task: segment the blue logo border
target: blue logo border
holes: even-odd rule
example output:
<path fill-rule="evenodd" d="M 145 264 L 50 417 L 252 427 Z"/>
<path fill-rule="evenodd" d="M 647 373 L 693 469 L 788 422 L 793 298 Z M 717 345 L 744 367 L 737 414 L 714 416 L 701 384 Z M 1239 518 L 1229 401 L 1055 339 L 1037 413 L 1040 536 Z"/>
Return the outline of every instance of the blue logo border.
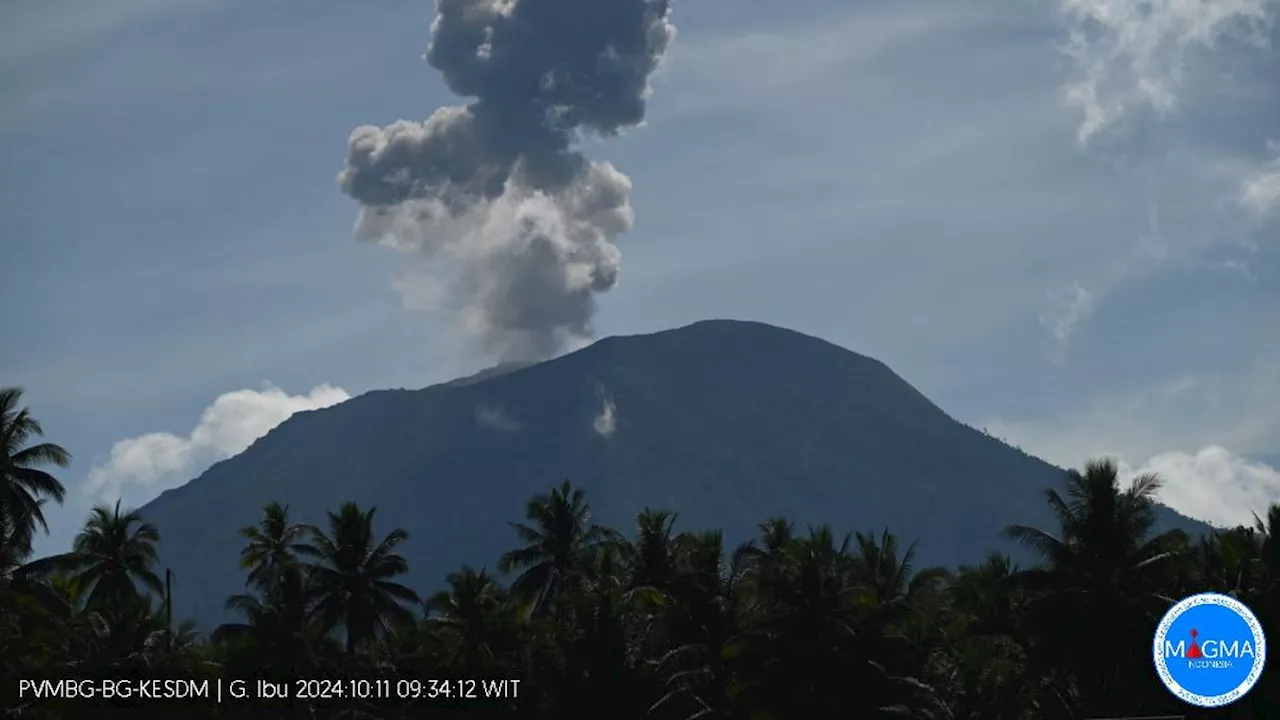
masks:
<path fill-rule="evenodd" d="M 1167 611 L 1157 628 L 1153 643 L 1153 658 L 1158 675 L 1168 690 L 1175 696 L 1191 705 L 1208 708 L 1225 706 L 1240 699 L 1256 685 L 1266 665 L 1266 638 L 1260 622 L 1248 607 L 1235 598 L 1217 593 L 1202 593 L 1182 599 Z M 1191 692 L 1182 687 L 1171 675 L 1163 654 L 1167 634 L 1172 624 L 1184 613 L 1192 608 L 1205 605 L 1218 605 L 1231 610 L 1248 625 L 1253 636 L 1255 656 L 1253 666 L 1248 676 L 1234 689 L 1221 695 L 1207 696 Z"/>

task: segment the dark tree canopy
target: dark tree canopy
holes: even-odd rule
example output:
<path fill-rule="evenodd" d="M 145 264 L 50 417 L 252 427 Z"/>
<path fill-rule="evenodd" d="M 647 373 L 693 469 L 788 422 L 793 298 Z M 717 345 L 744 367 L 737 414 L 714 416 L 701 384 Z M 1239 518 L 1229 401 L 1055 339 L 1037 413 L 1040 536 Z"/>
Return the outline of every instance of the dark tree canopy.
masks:
<path fill-rule="evenodd" d="M 1008 525 L 1002 532 L 1035 550 L 1039 561 L 1023 568 L 996 552 L 954 569 L 917 567 L 914 544 L 886 529 L 841 534 L 829 526 L 803 527 L 778 517 L 762 522 L 756 539 L 730 551 L 718 531 L 680 528 L 675 509 L 645 509 L 628 534 L 596 525 L 585 493 L 568 482 L 530 500 L 493 572 L 462 566 L 425 600 L 400 581 L 409 564 L 397 549 L 407 536 L 405 529 L 376 527 L 376 510 L 347 503 L 329 514 L 324 529 L 292 522 L 286 505 L 267 504 L 258 523 L 242 530 L 245 590 L 225 601 L 238 618 L 202 638 L 189 624 L 168 624 L 156 560 L 160 536 L 135 511 L 105 506 L 93 509 L 71 552 L 12 570 L 26 553 L 13 517 L 0 514 L 0 555 L 10 568 L 0 592 L 0 681 L 11 687 L 26 677 L 252 678 L 287 684 L 301 677 L 359 678 L 405 692 L 427 678 L 476 678 L 483 682 L 431 699 L 291 699 L 288 703 L 183 704 L 183 716 L 253 718 L 431 718 L 450 706 L 475 717 L 778 720 L 821 718 L 909 718 L 945 720 L 1077 720 L 1161 715 L 1248 720 L 1280 717 L 1280 680 L 1272 663 L 1254 692 L 1226 709 L 1190 710 L 1165 691 L 1150 666 L 1149 649 L 1156 622 L 1175 599 L 1204 590 L 1230 593 L 1254 608 L 1269 631 L 1280 621 L 1280 504 L 1261 509 L 1255 523 L 1194 538 L 1179 532 L 1154 533 L 1155 476 L 1121 484 L 1115 464 L 1099 460 L 1064 475 L 1063 486 L 1045 491 L 1057 526 Z M 179 707 L 159 701 L 40 701 L 20 699 L 21 718 L 73 718 L 86 709 L 128 708 L 128 717 L 170 717 Z"/>

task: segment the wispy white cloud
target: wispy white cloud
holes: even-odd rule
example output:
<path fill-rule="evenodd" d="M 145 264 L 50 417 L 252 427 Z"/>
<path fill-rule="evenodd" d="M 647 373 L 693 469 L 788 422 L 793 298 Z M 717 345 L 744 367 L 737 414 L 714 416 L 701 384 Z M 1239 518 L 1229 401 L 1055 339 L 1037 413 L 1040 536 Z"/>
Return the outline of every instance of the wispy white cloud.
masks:
<path fill-rule="evenodd" d="M 845 74 L 851 67 L 879 63 L 909 47 L 917 47 L 993 19 L 993 14 L 957 3 L 918 7 L 890 5 L 886 9 L 870 5 L 858 10 L 801 22 L 730 32 L 717 28 L 717 34 L 683 33 L 654 79 L 662 87 L 649 118 L 655 123 L 661 118 L 777 102 L 781 96 L 794 96 L 797 90 L 832 81 L 844 75 L 845 82 L 854 80 Z"/>
<path fill-rule="evenodd" d="M 0 68 L 28 63 L 45 56 L 61 53 L 152 17 L 175 12 L 205 11 L 223 4 L 226 0 L 112 0 L 108 2 L 93 0 L 62 0 L 57 3 L 19 2 L 0 5 Z"/>
<path fill-rule="evenodd" d="M 1241 184 L 1241 204 L 1258 216 L 1265 216 L 1280 209 L 1280 158 L 1255 169 Z M 1280 144 L 1273 144 L 1274 148 L 1280 151 Z"/>
<path fill-rule="evenodd" d="M 1049 353 L 1054 362 L 1063 363 L 1065 359 L 1070 340 L 1078 325 L 1092 315 L 1096 308 L 1096 297 L 1077 282 L 1073 283 L 1067 297 L 1060 302 L 1056 312 L 1041 315 L 1039 320 L 1042 326 L 1047 328 L 1052 338 Z"/>
<path fill-rule="evenodd" d="M 1184 105 L 1192 105 L 1212 74 L 1228 47 L 1265 46 L 1280 0 L 1057 0 L 1068 36 L 1064 50 L 1072 65 L 1064 90 L 1066 104 L 1081 114 L 1076 137 L 1079 146 L 1090 146 L 1104 133 L 1145 112 L 1161 121 Z M 1121 143 L 1111 149 L 1118 164 L 1138 164 L 1148 198 L 1150 236 L 1139 239 L 1139 252 L 1099 267 L 1101 277 L 1090 277 L 1087 303 L 1078 283 L 1042 322 L 1050 331 L 1050 360 L 1063 363 L 1071 334 L 1097 310 L 1099 301 L 1120 284 L 1176 263 L 1163 263 L 1168 259 L 1195 266 L 1228 269 L 1250 278 L 1252 269 L 1240 259 L 1206 262 L 1199 257 L 1212 247 L 1253 244 L 1218 211 L 1239 192 L 1240 203 L 1257 214 L 1266 214 L 1280 195 L 1280 173 L 1266 167 L 1242 182 L 1238 170 L 1226 180 L 1218 176 L 1224 168 L 1240 164 L 1195 146 L 1195 138 L 1183 135 L 1168 136 L 1149 133 L 1127 133 L 1137 144 Z M 1177 210 L 1195 221 L 1177 223 L 1170 239 L 1159 233 L 1159 206 L 1151 197 L 1159 186 L 1180 196 Z M 1138 145 L 1147 147 L 1150 157 L 1143 151 L 1128 155 Z"/>
<path fill-rule="evenodd" d="M 1146 230 L 1131 246 L 1129 252 L 1090 276 L 1087 287 L 1078 280 L 1072 282 L 1066 292 L 1054 294 L 1050 297 L 1051 309 L 1039 317 L 1040 324 L 1049 332 L 1048 355 L 1053 362 L 1062 364 L 1066 362 L 1071 340 L 1077 329 L 1096 314 L 1102 301 L 1119 285 L 1154 270 L 1170 258 L 1171 246 L 1161 227 L 1161 204 L 1151 197 L 1149 188 L 1146 212 Z"/>
<path fill-rule="evenodd" d="M 1101 394 L 1085 400 L 1076 411 L 1055 413 L 1053 419 L 1027 420 L 994 419 L 978 424 L 996 436 L 1060 467 L 1078 467 L 1089 457 L 1114 456 L 1145 464 L 1145 459 L 1160 457 L 1171 451 L 1223 447 L 1248 458 L 1279 452 L 1276 428 L 1280 428 L 1280 365 L 1261 359 L 1253 368 L 1230 374 L 1203 374 L 1172 378 L 1157 378 L 1126 393 Z"/>
<path fill-rule="evenodd" d="M 129 492 L 131 502 L 141 503 L 163 490 L 180 485 L 211 463 L 237 455 L 295 413 L 327 407 L 343 402 L 351 397 L 344 389 L 325 384 L 314 388 L 306 395 L 291 396 L 271 385 L 260 391 L 246 389 L 223 394 L 204 410 L 196 427 L 185 437 L 166 432 L 152 433 L 115 442 L 106 462 L 92 467 L 84 487 L 85 492 L 103 500 L 114 500 Z"/>
<path fill-rule="evenodd" d="M 1060 0 L 1070 36 L 1064 51 L 1075 63 L 1074 75 L 1065 88 L 1066 103 L 1082 112 L 1077 141 L 1084 145 L 1134 111 L 1146 108 L 1162 116 L 1175 110 L 1187 83 L 1190 66 L 1207 50 L 1225 40 L 1261 43 L 1278 3 L 1273 0 Z"/>
<path fill-rule="evenodd" d="M 1249 7 L 1198 8 L 1178 0 L 1155 2 L 1058 0 L 1062 17 L 1025 7 L 995 18 L 996 4 L 872 3 L 786 24 L 725 28 L 714 36 L 694 29 L 680 37 L 654 109 L 654 138 L 678 121 L 699 122 L 701 113 L 732 114 L 734 153 L 712 157 L 714 143 L 680 155 L 694 158 L 667 177 L 697 178 L 698 192 L 714 195 L 734 189 L 735 211 L 674 223 L 674 235 L 695 239 L 664 272 L 664 280 L 728 262 L 726 248 L 756 235 L 795 237 L 789 244 L 758 242 L 751 253 L 733 253 L 736 262 L 753 262 L 776 246 L 783 257 L 828 235 L 856 258 L 843 266 L 867 306 L 893 306 L 881 282 L 861 275 L 858 268 L 907 267 L 901 255 L 928 255 L 932 262 L 911 267 L 915 283 L 900 283 L 913 308 L 912 318 L 884 315 L 899 331 L 972 334 L 1013 316 L 1040 325 L 1017 330 L 1060 364 L 1091 319 L 1107 311 L 1117 291 L 1175 268 L 1216 267 L 1247 275 L 1246 258 L 1232 254 L 1244 235 L 1223 213 L 1239 194 L 1241 174 L 1219 177 L 1208 168 L 1217 117 L 1191 128 L 1167 124 L 1160 133 L 1127 133 L 1105 153 L 1079 153 L 1071 144 L 1078 127 L 1075 109 L 1064 109 L 1060 89 L 1065 79 L 1042 32 L 1059 32 L 1062 18 L 1079 41 L 1069 83 L 1081 82 L 1081 62 L 1094 61 L 1105 72 L 1128 63 L 1143 71 L 1127 85 L 1114 73 L 1099 78 L 1096 90 L 1105 101 L 1150 90 L 1171 111 L 1179 97 L 1193 111 L 1205 73 L 1234 58 L 1224 38 L 1252 40 Z M 783 224 L 746 210 L 757 192 L 761 203 L 788 207 Z M 723 173 L 700 176 L 694 162 L 710 167 L 734 166 L 752 185 L 743 189 Z M 1165 77 L 1169 56 L 1184 64 L 1176 83 Z M 678 197 L 663 204 L 669 214 L 681 214 Z M 1000 41 L 981 46 L 979 41 L 1007 28 Z M 859 342 L 884 342 L 858 327 Z M 813 197 L 840 199 L 816 211 Z M 1277 0 L 1264 0 L 1264 21 Z M 769 132 L 749 142 L 756 127 Z M 1245 16 L 1244 27 L 1226 18 Z"/>

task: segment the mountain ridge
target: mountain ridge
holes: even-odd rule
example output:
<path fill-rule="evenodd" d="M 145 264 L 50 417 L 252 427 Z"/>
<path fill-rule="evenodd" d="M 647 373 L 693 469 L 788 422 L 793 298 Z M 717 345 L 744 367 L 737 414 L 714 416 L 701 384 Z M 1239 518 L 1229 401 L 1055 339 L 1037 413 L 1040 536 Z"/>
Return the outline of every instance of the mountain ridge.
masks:
<path fill-rule="evenodd" d="M 240 589 L 238 527 L 255 523 L 265 502 L 289 503 L 297 520 L 315 523 L 346 499 L 378 507 L 378 532 L 404 526 L 412 535 L 404 547 L 419 591 L 429 591 L 461 563 L 487 567 L 516 542 L 506 522 L 522 519 L 524 502 L 568 477 L 585 489 L 599 521 L 626 530 L 643 506 L 676 510 L 682 529 L 724 528 L 728 543 L 749 539 L 757 524 L 774 515 L 793 519 L 799 527 L 829 523 L 839 532 L 890 529 L 910 543 L 919 540 L 920 561 L 946 565 L 978 561 L 983 550 L 1000 548 L 999 529 L 1009 523 L 1050 524 L 1042 489 L 1059 482 L 1063 471 L 955 420 L 884 363 L 818 338 L 758 322 L 713 319 L 650 334 L 608 337 L 578 351 L 542 363 L 500 367 L 418 390 L 373 390 L 332 407 L 295 414 L 236 457 L 219 463 L 182 487 L 167 491 L 141 509 L 162 530 L 161 561 L 176 570 L 175 601 L 206 626 L 222 619 L 220 599 Z M 1166 509 L 1162 525 L 1194 528 L 1200 524 Z"/>

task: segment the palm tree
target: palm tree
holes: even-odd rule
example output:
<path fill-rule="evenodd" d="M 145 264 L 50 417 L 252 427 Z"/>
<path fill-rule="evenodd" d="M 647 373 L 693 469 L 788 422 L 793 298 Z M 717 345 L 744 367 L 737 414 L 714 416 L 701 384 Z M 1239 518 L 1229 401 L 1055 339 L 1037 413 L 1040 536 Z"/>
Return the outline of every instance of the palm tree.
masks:
<path fill-rule="evenodd" d="M 566 703 L 557 705 L 553 710 L 557 716 L 582 717 L 591 715 L 598 702 L 587 698 L 608 698 L 613 707 L 610 716 L 622 719 L 644 717 L 645 698 L 639 667 L 648 648 L 645 643 L 646 630 L 652 628 L 652 615 L 638 610 L 657 607 L 662 593 L 645 584 L 627 590 L 628 574 L 623 553 L 626 544 L 611 542 L 585 557 L 580 580 L 566 591 L 566 601 L 572 604 L 573 635 L 566 637 L 571 681 L 566 687 L 569 696 Z"/>
<path fill-rule="evenodd" d="M 258 672 L 267 671 L 280 676 L 298 675 L 314 667 L 314 651 L 318 643 L 309 624 L 311 606 L 301 570 L 290 567 L 283 570 L 271 585 L 258 586 L 254 592 L 232 596 L 226 601 L 226 608 L 241 616 L 242 621 L 220 625 L 213 633 L 214 641 L 227 646 L 233 651 L 232 661 L 236 668 Z"/>
<path fill-rule="evenodd" d="M 138 585 L 160 596 L 163 592 L 163 585 L 153 568 L 158 558 L 159 531 L 155 526 L 144 521 L 138 510 L 122 510 L 118 500 L 113 508 L 103 505 L 93 508 L 82 530 L 74 540 L 72 552 L 36 562 L 43 568 L 58 569 L 74 574 L 76 583 L 85 600 L 85 607 L 93 609 L 109 608 L 139 596 Z"/>
<path fill-rule="evenodd" d="M 738 631 L 744 619 L 745 606 L 743 589 L 749 567 L 757 558 L 755 546 L 752 542 L 739 547 L 726 564 L 722 532 L 684 533 L 677 537 L 679 577 L 668 642 L 652 664 L 663 681 L 664 694 L 651 706 L 651 713 L 662 713 L 662 717 L 736 717 L 732 678 L 735 662 L 746 642 Z"/>
<path fill-rule="evenodd" d="M 1020 629 L 1021 599 L 1016 566 L 1008 556 L 990 552 L 978 566 L 963 566 L 951 577 L 947 587 L 947 615 L 942 622 L 942 638 L 931 659 L 931 679 L 946 692 L 956 720 L 1028 720 L 1047 717 L 1040 709 L 1045 687 L 1034 674 L 1028 672 L 1025 654 L 1025 635 Z"/>
<path fill-rule="evenodd" d="M 1059 570 L 1098 577 L 1121 575 L 1126 579 L 1135 581 L 1151 575 L 1160 564 L 1172 560 L 1183 536 L 1179 531 L 1170 531 L 1156 537 L 1150 537 L 1156 521 L 1156 499 L 1162 483 L 1154 473 L 1136 477 L 1127 489 L 1121 489 L 1116 464 L 1112 459 L 1087 461 L 1084 473 L 1070 469 L 1066 476 L 1067 498 L 1054 489 L 1046 489 L 1046 496 L 1060 526 L 1058 535 L 1022 524 L 1005 527 L 1004 534 L 1037 552 L 1048 566 Z"/>
<path fill-rule="evenodd" d="M 679 559 L 679 549 L 673 529 L 677 514 L 668 511 L 645 508 L 636 519 L 636 540 L 621 543 L 622 556 L 630 569 L 629 585 L 633 588 L 648 587 L 660 592 L 667 592 L 677 580 L 677 567 Z"/>
<path fill-rule="evenodd" d="M 985 556 L 982 563 L 976 566 L 962 566 L 950 579 L 948 590 L 950 608 L 955 614 L 966 616 L 981 635 L 1017 633 L 1017 619 L 1020 615 L 1022 598 L 1017 581 L 1019 569 L 1009 556 L 993 551 Z"/>
<path fill-rule="evenodd" d="M 802 715 L 821 714 L 830 710 L 823 701 L 831 697 L 831 677 L 841 670 L 846 677 L 854 677 L 854 664 L 866 660 L 864 652 L 854 652 L 857 639 L 851 600 L 856 589 L 852 584 L 852 559 L 849 554 L 849 535 L 838 542 L 828 526 L 811 529 L 808 537 L 794 537 L 789 524 L 774 522 L 761 525 L 763 550 L 755 557 L 750 589 L 752 612 L 747 633 L 755 656 L 754 681 L 755 703 L 776 713 L 789 706 Z"/>
<path fill-rule="evenodd" d="M 119 596 L 109 603 L 102 603 L 74 617 L 76 649 L 71 662 L 72 667 L 91 671 L 109 668 L 113 672 L 140 671 L 146 666 L 145 645 L 149 637 L 165 632 L 162 619 L 155 613 L 149 598 L 136 594 Z"/>
<path fill-rule="evenodd" d="M 244 648 L 247 661 L 254 671 L 270 670 L 278 674 L 298 673 L 312 666 L 313 642 L 308 625 L 312 604 L 305 568 L 296 559 L 307 547 L 302 541 L 308 530 L 307 526 L 288 521 L 288 507 L 274 502 L 263 507 L 263 516 L 257 526 L 242 527 L 240 533 L 248 542 L 239 555 L 241 568 L 250 572 L 244 585 L 253 587 L 253 592 L 234 595 L 227 600 L 226 607 L 242 617 L 244 621 L 220 625 L 214 632 L 214 640 L 235 649 Z"/>
<path fill-rule="evenodd" d="M 753 608 L 746 624 L 755 698 L 753 702 L 777 716 L 832 717 L 836 715 L 878 717 L 893 716 L 932 717 L 940 704 L 933 689 L 914 678 L 923 674 L 923 663 L 916 664 L 904 638 L 888 635 L 890 609 L 896 610 L 911 586 L 910 559 L 898 559 L 895 540 L 886 533 L 882 547 L 870 536 L 860 536 L 861 556 L 850 551 L 852 536 L 846 535 L 838 542 L 828 526 L 811 529 L 808 537 L 795 537 L 786 523 L 770 522 L 762 526 L 764 550 L 756 552 L 749 591 Z M 844 689 L 857 686 L 860 692 L 853 698 Z M 880 613 L 867 613 L 868 607 L 877 608 Z"/>
<path fill-rule="evenodd" d="M 23 539 L 23 530 L 15 525 L 15 520 L 2 510 L 0 510 L 0 586 L 8 582 L 17 574 L 30 553 L 29 539 Z"/>
<path fill-rule="evenodd" d="M 289 522 L 288 506 L 273 502 L 263 507 L 263 516 L 258 525 L 242 528 L 240 533 L 248 542 L 241 553 L 240 567 L 249 571 L 245 585 L 266 586 L 278 581 L 282 568 L 293 566 L 299 553 L 303 552 L 305 545 L 303 541 L 307 532 L 307 525 Z"/>
<path fill-rule="evenodd" d="M 1253 605 L 1266 632 L 1271 636 L 1280 631 L 1280 503 L 1271 503 L 1263 517 L 1256 517 L 1255 531 L 1260 537 L 1260 568 L 1261 581 Z M 1260 687 L 1252 695 L 1251 701 L 1256 717 L 1264 716 L 1264 708 L 1268 705 L 1272 708 L 1280 706 L 1280 674 L 1273 663 L 1264 674 Z"/>
<path fill-rule="evenodd" d="M 1260 552 L 1260 560 L 1268 581 L 1266 591 L 1272 593 L 1280 592 L 1280 503 L 1271 503 L 1268 508 L 1265 517 L 1259 517 L 1255 514 L 1255 531 L 1261 539 Z"/>
<path fill-rule="evenodd" d="M 175 629 L 164 628 L 152 632 L 145 640 L 143 646 L 143 655 L 149 668 L 153 671 L 160 670 L 175 674 L 188 674 L 198 669 L 214 669 L 202 660 L 202 646 L 195 622 L 190 620 L 185 620 Z"/>
<path fill-rule="evenodd" d="M 1020 572 L 1021 583 L 1033 594 L 1027 609 L 1032 632 L 1039 638 L 1038 653 L 1044 672 L 1051 666 L 1075 668 L 1082 711 L 1099 714 L 1145 709 L 1143 694 L 1153 679 L 1143 653 L 1159 616 L 1171 601 L 1168 591 L 1179 554 L 1186 544 L 1185 533 L 1172 531 L 1153 537 L 1160 479 L 1153 474 L 1143 474 L 1122 490 L 1114 460 L 1088 460 L 1083 471 L 1071 470 L 1066 473 L 1066 496 L 1051 488 L 1045 494 L 1060 526 L 1057 533 L 1023 525 L 1009 525 L 1003 533 L 1041 555 L 1041 566 Z M 1130 690 L 1122 696 L 1117 690 L 1120 686 Z"/>
<path fill-rule="evenodd" d="M 70 464 L 70 455 L 64 448 L 52 443 L 43 443 L 27 446 L 29 439 L 43 436 L 43 429 L 26 407 L 19 408 L 23 389 L 13 387 L 0 389 L 0 513 L 9 518 L 8 537 L 3 539 L 19 548 L 19 552 L 29 554 L 36 527 L 48 532 L 48 528 L 42 509 L 43 500 L 49 498 L 60 504 L 65 496 L 65 487 L 48 472 L 38 469 L 42 464 L 65 468 Z"/>
<path fill-rule="evenodd" d="M 425 606 L 429 614 L 428 622 L 438 630 L 440 639 L 444 640 L 445 664 L 459 669 L 480 670 L 493 664 L 504 649 L 504 645 L 513 639 L 512 627 L 507 616 L 508 600 L 506 590 L 483 570 L 478 571 L 465 565 L 461 570 L 447 576 L 448 589 L 440 591 L 426 601 Z"/>
<path fill-rule="evenodd" d="M 1254 527 L 1236 527 L 1218 530 L 1200 540 L 1195 549 L 1195 555 L 1188 564 L 1195 570 L 1195 576 L 1187 586 L 1198 589 L 1209 588 L 1232 596 L 1252 605 L 1255 596 L 1263 590 L 1268 578 L 1263 560 L 1263 534 Z"/>
<path fill-rule="evenodd" d="M 520 600 L 527 603 L 529 612 L 539 614 L 552 606 L 563 588 L 576 582 L 580 577 L 584 562 L 606 545 L 617 541 L 616 533 L 590 523 L 591 512 L 583 490 L 573 488 L 567 480 L 549 495 L 539 495 L 530 500 L 526 509 L 526 516 L 533 524 L 510 523 L 526 546 L 503 554 L 498 563 L 502 573 L 524 570 L 512 583 L 512 591 Z"/>
<path fill-rule="evenodd" d="M 346 648 L 351 655 L 371 640 L 385 640 L 391 624 L 412 622 L 412 614 L 405 606 L 420 603 L 416 592 L 391 580 L 408 571 L 407 560 L 395 550 L 409 536 L 405 530 L 395 529 L 379 542 L 375 538 L 372 521 L 377 508 L 362 511 L 356 504 L 347 502 L 336 513 L 328 512 L 329 535 L 310 525 L 307 529 L 312 541 L 299 548 L 301 554 L 318 560 L 305 566 L 315 594 L 314 615 L 325 632 L 341 624 L 345 632 Z"/>
<path fill-rule="evenodd" d="M 852 560 L 853 581 L 860 587 L 858 603 L 869 616 L 868 621 L 877 626 L 892 624 L 914 609 L 922 597 L 937 589 L 947 574 L 945 570 L 938 568 L 926 568 L 917 572 L 914 568 L 915 544 L 910 545 L 900 555 L 898 539 L 886 528 L 878 539 L 872 535 L 856 533 L 856 548 Z"/>

